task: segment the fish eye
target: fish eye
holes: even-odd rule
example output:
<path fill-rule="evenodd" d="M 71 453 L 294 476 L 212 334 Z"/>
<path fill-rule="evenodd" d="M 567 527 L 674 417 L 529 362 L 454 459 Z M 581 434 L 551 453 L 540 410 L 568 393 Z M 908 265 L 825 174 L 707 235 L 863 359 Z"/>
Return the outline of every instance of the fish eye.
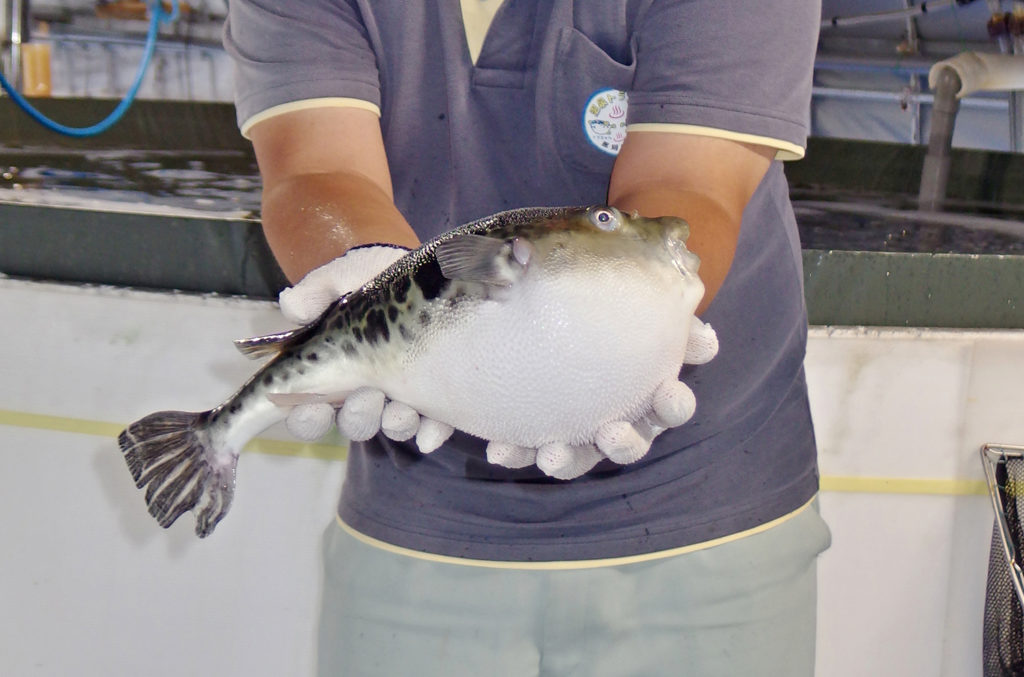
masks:
<path fill-rule="evenodd" d="M 619 227 L 621 219 L 621 213 L 613 207 L 602 207 L 592 209 L 589 215 L 590 222 L 598 228 L 607 231 L 615 230 Z"/>

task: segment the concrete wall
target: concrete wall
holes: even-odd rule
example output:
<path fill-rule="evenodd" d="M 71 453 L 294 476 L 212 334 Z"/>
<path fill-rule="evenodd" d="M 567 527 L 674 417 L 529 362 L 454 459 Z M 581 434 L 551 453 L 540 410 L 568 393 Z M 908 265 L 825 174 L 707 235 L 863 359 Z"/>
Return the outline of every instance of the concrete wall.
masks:
<path fill-rule="evenodd" d="M 319 540 L 331 517 L 343 471 L 341 446 L 296 445 L 273 430 L 240 459 L 236 500 L 228 517 L 208 540 L 195 539 L 188 515 L 166 532 L 149 517 L 118 452 L 115 437 L 125 422 L 161 408 L 211 408 L 245 378 L 254 366 L 236 353 L 230 339 L 281 329 L 284 324 L 272 303 L 0 280 L 0 610 L 0 674 L 20 676 L 201 675 L 312 675 L 319 582 Z M 834 544 L 820 562 L 819 674 L 837 677 L 871 674 L 919 677 L 980 675 L 980 635 L 991 518 L 977 451 L 982 442 L 1024 443 L 1019 391 L 1024 379 L 1024 331 L 813 329 L 807 363 L 823 473 L 822 511 L 833 530 Z"/>

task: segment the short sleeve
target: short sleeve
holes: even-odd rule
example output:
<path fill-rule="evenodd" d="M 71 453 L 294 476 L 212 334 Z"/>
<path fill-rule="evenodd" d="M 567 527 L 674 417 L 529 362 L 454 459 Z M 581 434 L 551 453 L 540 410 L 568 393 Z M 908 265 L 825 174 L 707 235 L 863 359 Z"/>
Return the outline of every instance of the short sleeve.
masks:
<path fill-rule="evenodd" d="M 820 3 L 807 0 L 770 0 L 754 3 L 744 0 L 654 0 L 638 26 L 636 75 L 629 96 L 629 129 L 666 124 L 721 131 L 723 136 L 741 140 L 760 141 L 780 149 L 780 157 L 801 157 L 808 132 L 813 67 L 820 21 Z"/>
<path fill-rule="evenodd" d="M 346 0 L 231 0 L 223 35 L 224 46 L 235 63 L 235 101 L 239 125 L 245 130 L 247 121 L 271 109 L 304 101 L 326 102 L 344 100 L 362 102 L 379 110 L 380 90 L 376 59 L 359 12 L 354 3 Z"/>

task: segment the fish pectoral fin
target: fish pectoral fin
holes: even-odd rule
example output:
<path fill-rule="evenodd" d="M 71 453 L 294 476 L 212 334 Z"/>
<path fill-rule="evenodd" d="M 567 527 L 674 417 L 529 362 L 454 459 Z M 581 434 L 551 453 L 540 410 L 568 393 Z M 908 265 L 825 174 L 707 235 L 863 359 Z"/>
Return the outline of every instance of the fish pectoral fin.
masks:
<path fill-rule="evenodd" d="M 512 241 L 474 234 L 464 234 L 440 243 L 434 252 L 444 275 L 447 279 L 482 283 L 493 286 L 508 287 L 517 281 L 529 262 L 529 245 L 518 237 Z"/>
<path fill-rule="evenodd" d="M 242 354 L 251 359 L 258 359 L 271 357 L 279 353 L 298 333 L 302 332 L 304 328 L 250 338 L 238 339 L 233 342 L 235 346 Z"/>

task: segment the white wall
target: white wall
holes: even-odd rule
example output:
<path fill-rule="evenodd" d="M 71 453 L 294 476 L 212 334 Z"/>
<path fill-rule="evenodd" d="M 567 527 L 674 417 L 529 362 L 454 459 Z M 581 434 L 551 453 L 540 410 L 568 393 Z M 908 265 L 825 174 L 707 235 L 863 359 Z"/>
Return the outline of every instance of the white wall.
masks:
<path fill-rule="evenodd" d="M 823 479 L 822 512 L 833 531 L 833 547 L 822 557 L 819 626 L 819 675 L 906 675 L 964 677 L 981 674 L 981 636 L 985 578 L 992 519 L 978 450 L 983 443 L 1024 444 L 1024 330 L 1003 332 L 836 329 L 815 328 L 808 347 L 807 368 Z"/>
<path fill-rule="evenodd" d="M 343 471 L 339 462 L 254 453 L 244 455 L 238 473 L 239 490 L 229 518 L 211 538 L 201 541 L 193 535 L 190 517 L 165 532 L 149 516 L 119 453 L 115 437 L 120 423 L 159 408 L 208 408 L 234 389 L 254 367 L 234 350 L 229 338 L 281 327 L 270 304 L 15 283 L 0 281 L 0 379 L 0 506 L 0 675 L 20 676 L 311 675 L 319 569 L 318 541 L 333 512 Z"/>
<path fill-rule="evenodd" d="M 161 408 L 210 408 L 250 373 L 253 365 L 236 354 L 230 339 L 279 329 L 284 325 L 271 303 L 73 287 L 0 280 L 0 610 L 0 674 L 54 676 L 169 675 L 308 675 L 312 672 L 319 576 L 319 539 L 333 512 L 342 473 L 338 449 L 262 442 L 262 452 L 243 454 L 235 504 L 212 538 L 196 540 L 189 515 L 165 532 L 148 516 L 113 439 L 125 422 Z M 983 492 L 978 446 L 984 442 L 1024 443 L 1018 384 L 1024 383 L 1024 333 L 813 330 L 807 368 L 820 443 L 823 480 L 822 512 L 833 528 L 834 546 L 821 559 L 819 674 L 835 677 L 871 674 L 931 677 L 980 675 L 981 618 L 991 514 Z"/>

